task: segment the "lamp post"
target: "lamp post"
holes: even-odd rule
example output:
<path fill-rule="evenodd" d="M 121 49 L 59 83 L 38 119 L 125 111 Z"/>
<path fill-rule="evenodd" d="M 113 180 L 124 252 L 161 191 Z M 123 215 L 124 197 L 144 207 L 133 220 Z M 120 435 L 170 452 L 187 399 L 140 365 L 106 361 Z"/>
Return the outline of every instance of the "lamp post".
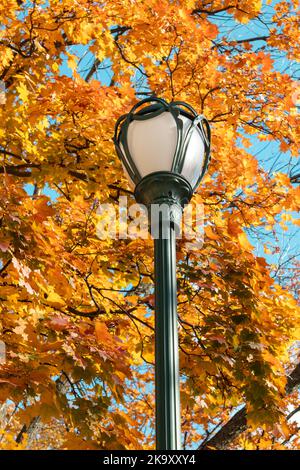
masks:
<path fill-rule="evenodd" d="M 156 407 L 156 449 L 161 450 L 181 450 L 179 383 L 179 358 L 177 316 L 176 259 L 176 235 L 180 229 L 181 217 L 184 205 L 188 203 L 206 171 L 209 159 L 210 145 L 210 129 L 207 120 L 202 116 L 198 116 L 194 109 L 184 102 L 168 102 L 155 96 L 138 102 L 128 114 L 120 117 L 116 124 L 114 140 L 116 150 L 129 180 L 135 188 L 134 194 L 137 202 L 145 205 L 150 212 L 151 232 L 154 238 L 155 296 L 155 385 Z"/>

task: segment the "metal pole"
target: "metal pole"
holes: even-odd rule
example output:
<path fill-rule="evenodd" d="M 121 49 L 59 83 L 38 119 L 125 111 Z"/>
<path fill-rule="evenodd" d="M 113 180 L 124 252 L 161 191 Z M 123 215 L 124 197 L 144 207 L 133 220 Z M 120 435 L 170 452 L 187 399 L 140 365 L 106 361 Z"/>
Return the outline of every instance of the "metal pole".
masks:
<path fill-rule="evenodd" d="M 156 450 L 181 450 L 179 379 L 179 359 L 178 336 L 177 309 L 176 262 L 176 233 L 180 233 L 180 226 L 183 208 L 192 197 L 193 191 L 188 181 L 180 175 L 165 171 L 148 174 L 137 185 L 134 193 L 137 202 L 145 205 L 148 209 L 150 217 L 151 233 L 154 239 L 155 269 L 155 384 L 156 406 Z"/>
<path fill-rule="evenodd" d="M 179 371 L 178 333 L 177 312 L 176 260 L 176 237 L 174 227 L 169 221 L 159 219 L 159 237 L 154 240 L 155 262 L 155 384 L 156 406 L 156 450 L 181 450 L 180 420 Z M 167 230 L 169 237 L 164 238 Z M 167 223 L 169 227 L 161 226 Z"/>

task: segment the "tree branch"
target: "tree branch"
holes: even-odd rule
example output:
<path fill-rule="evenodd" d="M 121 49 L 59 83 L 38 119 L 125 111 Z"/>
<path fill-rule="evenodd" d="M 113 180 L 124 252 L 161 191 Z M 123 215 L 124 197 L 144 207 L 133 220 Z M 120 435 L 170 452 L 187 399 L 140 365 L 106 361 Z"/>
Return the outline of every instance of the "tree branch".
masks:
<path fill-rule="evenodd" d="M 234 5 L 232 5 L 230 6 L 225 7 L 215 10 L 210 10 L 200 9 L 198 8 L 193 10 L 192 13 L 193 14 L 205 14 L 209 16 L 212 16 L 216 14 L 236 8 Z"/>
<path fill-rule="evenodd" d="M 241 409 L 230 418 L 227 422 L 212 438 L 207 441 L 202 443 L 198 448 L 200 450 L 207 450 L 211 449 L 224 450 L 228 445 L 243 432 L 248 428 L 247 419 L 246 406 L 244 405 Z M 290 394 L 296 386 L 300 385 L 300 362 L 287 378 L 286 390 L 286 394 Z"/>

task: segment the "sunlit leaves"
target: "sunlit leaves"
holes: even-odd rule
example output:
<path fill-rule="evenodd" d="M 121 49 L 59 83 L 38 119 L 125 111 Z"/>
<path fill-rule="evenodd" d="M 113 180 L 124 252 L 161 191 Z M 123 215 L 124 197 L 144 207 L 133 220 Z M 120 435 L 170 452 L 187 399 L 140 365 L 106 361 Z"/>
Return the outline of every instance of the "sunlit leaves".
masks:
<path fill-rule="evenodd" d="M 98 239 L 98 205 L 109 202 L 117 206 L 119 195 L 133 197 L 113 148 L 112 138 L 115 120 L 129 109 L 136 100 L 153 92 L 167 99 L 184 99 L 209 118 L 213 132 L 211 166 L 194 200 L 205 205 L 204 245 L 191 251 L 183 240 L 178 241 L 178 297 L 183 427 L 188 448 L 203 439 L 202 430 L 228 418 L 233 408 L 246 402 L 251 435 L 233 445 L 249 448 L 277 446 L 295 430 L 284 422 L 287 403 L 295 403 L 295 398 L 284 399 L 289 348 L 299 337 L 299 315 L 295 299 L 286 288 L 278 286 L 265 259 L 254 255 L 249 233 L 262 229 L 273 235 L 278 219 L 285 228 L 295 220 L 291 212 L 299 210 L 299 191 L 284 172 L 270 174 L 260 166 L 253 150 L 253 136 L 266 143 L 278 141 L 282 152 L 298 153 L 299 119 L 294 101 L 295 79 L 278 71 L 273 52 L 282 50 L 291 59 L 299 58 L 299 32 L 291 1 L 275 4 L 273 24 L 263 44 L 221 35 L 217 11 L 236 25 L 250 24 L 262 14 L 262 1 L 241 1 L 235 6 L 228 0 L 208 3 L 191 0 L 134 2 L 130 0 L 107 1 L 105 5 L 86 1 L 17 2 L 8 0 L 1 3 L 0 74 L 5 86 L 5 105 L 0 104 L 1 208 L 0 264 L 1 340 L 6 343 L 7 361 L 0 369 L 0 398 L 20 405 L 6 431 L 1 448 L 20 448 L 12 441 L 23 426 L 40 417 L 39 441 L 28 435 L 30 448 L 125 449 L 153 447 L 154 411 L 153 377 L 154 345 L 153 244 L 151 240 Z M 263 240 L 266 255 L 275 253 L 270 241 Z M 277 445 L 269 436 L 273 431 Z"/>

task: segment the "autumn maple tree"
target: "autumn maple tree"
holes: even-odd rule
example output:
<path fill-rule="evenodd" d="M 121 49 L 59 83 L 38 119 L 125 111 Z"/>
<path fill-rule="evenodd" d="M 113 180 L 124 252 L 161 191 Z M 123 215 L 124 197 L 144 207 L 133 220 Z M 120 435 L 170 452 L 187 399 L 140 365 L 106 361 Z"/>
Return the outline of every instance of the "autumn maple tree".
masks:
<path fill-rule="evenodd" d="M 180 343 L 181 397 L 183 446 L 187 449 L 279 449 L 299 447 L 298 426 L 292 418 L 300 405 L 297 387 L 300 383 L 298 284 L 299 267 L 292 253 L 290 262 L 273 265 L 275 254 L 285 249 L 276 237 L 280 228 L 287 235 L 296 230 L 300 196 L 296 166 L 299 136 L 297 64 L 300 56 L 298 1 L 222 0 L 172 0 L 42 1 L 2 0 L 0 6 L 0 88 L 1 227 L 0 238 L 0 338 L 6 350 L 0 366 L 0 446 L 4 449 L 149 449 L 154 447 L 154 367 L 153 243 L 151 239 L 101 239 L 97 236 L 98 204 L 107 203 L 118 205 L 119 196 L 127 196 L 130 204 L 135 201 L 113 146 L 112 138 L 116 119 L 128 111 L 137 100 L 153 94 L 169 100 L 184 100 L 209 119 L 212 130 L 212 157 L 209 170 L 193 200 L 205 207 L 205 236 L 202 248 L 190 250 L 184 239 L 178 241 L 178 312 Z M 256 252 L 255 238 L 265 253 Z"/>

